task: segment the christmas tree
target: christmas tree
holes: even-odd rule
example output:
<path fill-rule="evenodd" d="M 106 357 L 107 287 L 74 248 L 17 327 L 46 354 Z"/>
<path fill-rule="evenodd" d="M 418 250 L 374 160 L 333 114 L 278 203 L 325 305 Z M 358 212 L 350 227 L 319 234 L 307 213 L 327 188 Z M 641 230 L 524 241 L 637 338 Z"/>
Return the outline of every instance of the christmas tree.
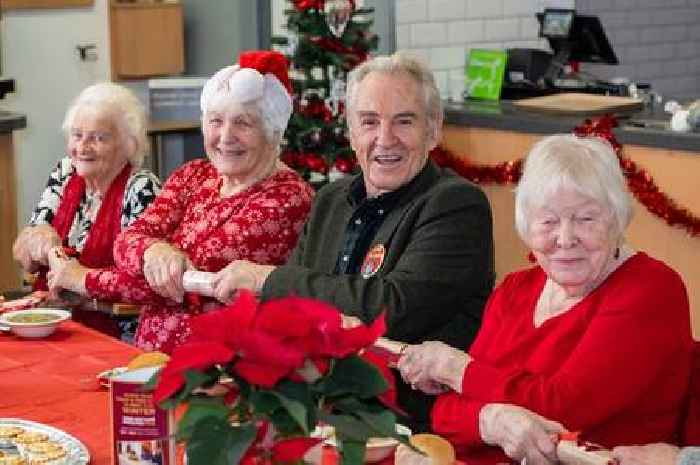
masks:
<path fill-rule="evenodd" d="M 344 99 L 348 72 L 368 57 L 368 53 L 377 48 L 378 38 L 371 30 L 373 8 L 356 8 L 354 0 L 291 0 L 291 8 L 285 10 L 288 37 L 277 36 L 272 38 L 273 45 L 287 56 L 291 65 L 290 76 L 294 90 L 294 110 L 286 132 L 281 159 L 292 168 L 298 171 L 315 186 L 320 186 L 352 172 L 356 167 L 356 161 L 347 136 Z"/>

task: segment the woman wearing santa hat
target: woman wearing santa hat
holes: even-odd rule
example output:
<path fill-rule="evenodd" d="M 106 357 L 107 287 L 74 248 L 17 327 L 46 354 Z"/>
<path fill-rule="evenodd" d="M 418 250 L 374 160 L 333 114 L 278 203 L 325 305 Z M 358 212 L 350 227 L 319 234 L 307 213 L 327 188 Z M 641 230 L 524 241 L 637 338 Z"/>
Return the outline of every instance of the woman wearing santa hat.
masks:
<path fill-rule="evenodd" d="M 168 353 L 189 335 L 189 319 L 215 302 L 216 288 L 224 286 L 231 277 L 226 267 L 231 261 L 244 259 L 263 264 L 282 264 L 292 250 L 310 209 L 313 191 L 295 172 L 279 161 L 279 146 L 292 110 L 286 58 L 277 52 L 258 51 L 241 53 L 238 64 L 221 69 L 204 86 L 201 97 L 202 127 L 207 158 L 189 162 L 175 171 L 167 181 L 160 196 L 132 226 L 120 234 L 115 243 L 114 254 L 118 271 L 85 271 L 78 263 L 65 259 L 53 259 L 51 286 L 70 290 L 102 300 L 117 300 L 145 304 L 135 338 L 136 345 L 146 350 L 158 350 Z M 188 278 L 196 270 L 194 285 L 182 284 L 186 270 Z M 184 292 L 186 287 L 199 293 Z"/>

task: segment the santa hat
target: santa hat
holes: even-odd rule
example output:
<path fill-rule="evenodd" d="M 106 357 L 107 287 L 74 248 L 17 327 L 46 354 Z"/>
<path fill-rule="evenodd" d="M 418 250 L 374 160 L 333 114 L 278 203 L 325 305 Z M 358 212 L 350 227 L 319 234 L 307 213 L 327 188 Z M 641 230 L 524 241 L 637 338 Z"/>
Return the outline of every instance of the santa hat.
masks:
<path fill-rule="evenodd" d="M 204 84 L 200 101 L 201 108 L 203 115 L 211 105 L 223 99 L 238 103 L 257 103 L 261 111 L 263 117 L 269 121 L 273 129 L 284 132 L 292 112 L 291 87 L 287 71 L 288 63 L 285 57 L 281 53 L 273 51 L 250 51 L 241 53 L 238 64 L 221 69 Z"/>

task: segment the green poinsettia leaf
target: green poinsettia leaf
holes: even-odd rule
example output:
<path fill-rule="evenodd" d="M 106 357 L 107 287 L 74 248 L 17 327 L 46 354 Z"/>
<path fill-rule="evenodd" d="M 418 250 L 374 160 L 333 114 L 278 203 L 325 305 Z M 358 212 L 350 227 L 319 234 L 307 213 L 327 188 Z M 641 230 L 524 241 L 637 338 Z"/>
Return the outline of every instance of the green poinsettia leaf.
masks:
<path fill-rule="evenodd" d="M 333 400 L 333 406 L 336 408 L 348 413 L 363 411 L 378 413 L 390 410 L 376 399 L 362 399 L 351 397 L 344 397 Z"/>
<path fill-rule="evenodd" d="M 233 427 L 227 420 L 211 416 L 200 419 L 194 426 L 193 433 L 187 444 L 188 465 L 237 465 L 256 437 L 256 429 L 254 425 L 249 424 Z"/>
<path fill-rule="evenodd" d="M 366 443 L 362 441 L 343 440 L 340 445 L 339 450 L 342 465 L 363 465 L 366 448 Z"/>
<path fill-rule="evenodd" d="M 273 393 L 266 390 L 252 391 L 248 398 L 251 405 L 256 413 L 260 415 L 270 414 L 282 406 L 280 399 Z"/>
<path fill-rule="evenodd" d="M 397 419 L 395 414 L 390 410 L 380 404 L 373 402 L 361 401 L 357 399 L 342 399 L 333 404 L 336 409 L 342 412 L 357 418 L 360 421 L 366 424 L 372 431 L 372 437 L 391 437 L 407 444 L 407 437 L 397 433 L 396 429 Z"/>
<path fill-rule="evenodd" d="M 272 392 L 279 400 L 282 406 L 299 427 L 300 427 L 304 434 L 308 435 L 309 431 L 307 416 L 307 407 L 300 401 L 290 398 L 279 392 Z"/>
<path fill-rule="evenodd" d="M 177 436 L 178 440 L 186 440 L 190 438 L 198 422 L 207 417 L 213 417 L 225 420 L 229 419 L 230 411 L 224 402 L 223 397 L 192 397 L 189 401 L 187 411 L 179 422 Z"/>
<path fill-rule="evenodd" d="M 213 384 L 219 379 L 220 373 L 218 369 L 209 369 L 208 371 L 202 372 L 195 370 L 187 370 L 184 374 L 185 384 L 173 399 L 176 404 L 189 399 L 192 395 L 192 391 L 197 388 Z"/>
<path fill-rule="evenodd" d="M 396 416 L 391 411 L 387 410 L 375 413 L 366 411 L 359 410 L 354 413 L 359 419 L 370 427 L 374 432 L 373 437 L 392 437 L 398 439 L 403 438 L 396 431 Z"/>
<path fill-rule="evenodd" d="M 296 420 L 292 418 L 286 410 L 281 408 L 268 415 L 269 419 L 275 426 L 275 427 L 281 436 L 293 436 L 301 434 L 301 429 Z"/>
<path fill-rule="evenodd" d="M 306 410 L 306 425 L 308 432 L 317 424 L 316 412 L 319 401 L 319 397 L 310 384 L 302 382 L 295 382 L 287 380 L 284 380 L 277 385 L 277 390 L 287 397 L 303 404 Z"/>
<path fill-rule="evenodd" d="M 334 427 L 336 438 L 342 441 L 348 440 L 355 441 L 366 442 L 369 437 L 376 436 L 374 429 L 353 415 L 347 414 L 330 414 L 319 411 L 319 420 Z"/>
<path fill-rule="evenodd" d="M 346 395 L 353 395 L 362 398 L 370 398 L 381 394 L 388 389 L 388 384 L 377 368 L 360 358 L 359 356 L 353 355 L 337 361 L 329 375 L 316 384 L 316 389 L 327 397 L 336 397 Z"/>

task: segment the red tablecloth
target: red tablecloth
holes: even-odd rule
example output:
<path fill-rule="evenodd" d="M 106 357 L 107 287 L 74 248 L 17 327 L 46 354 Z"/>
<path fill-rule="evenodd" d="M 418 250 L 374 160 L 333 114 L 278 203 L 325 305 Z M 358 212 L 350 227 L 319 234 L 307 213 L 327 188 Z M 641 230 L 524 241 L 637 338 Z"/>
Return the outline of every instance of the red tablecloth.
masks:
<path fill-rule="evenodd" d="M 103 370 L 124 365 L 141 351 L 131 346 L 73 322 L 66 322 L 61 325 L 54 334 L 45 339 L 37 340 L 21 339 L 7 333 L 0 333 L 0 417 L 11 417 L 40 422 L 64 430 L 82 441 L 90 451 L 92 465 L 109 465 L 111 444 L 108 399 L 108 390 L 98 388 L 94 376 Z"/>

